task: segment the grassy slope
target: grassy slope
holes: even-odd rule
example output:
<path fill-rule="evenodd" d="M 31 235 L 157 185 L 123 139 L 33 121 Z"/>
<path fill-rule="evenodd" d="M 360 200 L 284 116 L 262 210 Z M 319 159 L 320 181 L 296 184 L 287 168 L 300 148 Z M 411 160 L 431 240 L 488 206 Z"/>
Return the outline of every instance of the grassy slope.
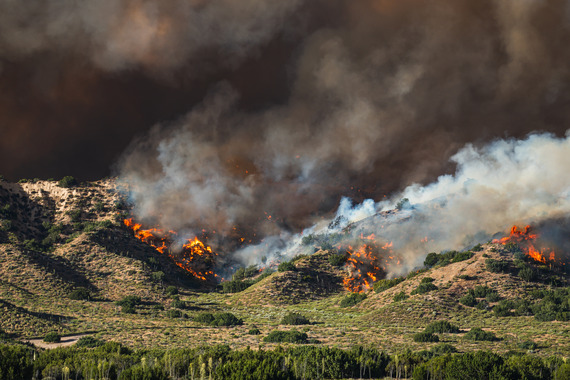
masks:
<path fill-rule="evenodd" d="M 165 258 L 138 241 L 116 221 L 116 201 L 111 182 L 99 182 L 83 188 L 61 189 L 52 182 L 41 182 L 36 184 L 0 184 L 0 206 L 9 202 L 16 211 L 11 232 L 19 239 L 10 241 L 7 231 L 0 234 L 0 307 L 4 310 L 0 324 L 3 329 L 24 338 L 42 335 L 51 330 L 67 333 L 94 331 L 100 338 L 120 341 L 129 345 L 170 347 L 222 343 L 235 347 L 273 346 L 262 342 L 263 336 L 275 329 L 291 329 L 278 323 L 288 311 L 300 312 L 315 323 L 298 327 L 323 344 L 346 347 L 356 344 L 374 345 L 393 353 L 408 348 L 416 350 L 432 347 L 433 343 L 414 343 L 411 336 L 433 321 L 444 319 L 457 324 L 464 332 L 475 326 L 493 331 L 503 340 L 496 342 L 471 342 L 464 339 L 464 334 L 443 334 L 439 337 L 462 350 L 488 348 L 501 352 L 518 348 L 519 342 L 531 340 L 539 344 L 538 354 L 570 356 L 570 329 L 567 322 L 539 322 L 533 317 L 496 317 L 493 312 L 461 306 L 457 301 L 467 290 L 479 284 L 496 289 L 503 298 L 519 298 L 525 289 L 545 286 L 525 283 L 515 275 L 489 273 L 484 266 L 485 256 L 510 260 L 512 256 L 490 245 L 469 260 L 430 270 L 381 293 L 370 293 L 368 298 L 354 307 L 342 308 L 338 305 L 346 294 L 341 287 L 342 270 L 329 265 L 326 251 L 296 261 L 297 271 L 276 273 L 237 295 L 203 291 L 184 281 L 188 278 Z M 245 325 L 232 328 L 214 328 L 201 326 L 187 318 L 204 311 L 229 311 L 244 319 Z M 42 221 L 66 225 L 59 242 L 45 252 L 26 249 L 22 243 L 25 239 L 42 238 Z M 78 208 L 83 209 L 81 222 L 113 220 L 113 226 L 78 233 L 67 212 Z M 415 295 L 401 302 L 393 302 L 394 294 L 403 291 L 409 294 L 425 276 L 433 277 L 439 289 L 423 295 Z M 180 299 L 186 303 L 183 318 L 168 318 L 167 313 L 174 301 L 164 293 L 164 286 L 174 284 L 181 290 Z M 137 314 L 123 314 L 113 302 L 130 293 L 141 296 L 145 303 L 137 308 Z M 69 291 L 79 286 L 90 288 L 96 297 L 91 301 L 76 301 L 68 298 Z M 152 273 L 159 270 L 166 273 L 167 283 L 152 282 Z M 252 324 L 260 328 L 262 335 L 248 335 Z M 471 280 L 459 279 L 458 275 L 469 275 Z"/>

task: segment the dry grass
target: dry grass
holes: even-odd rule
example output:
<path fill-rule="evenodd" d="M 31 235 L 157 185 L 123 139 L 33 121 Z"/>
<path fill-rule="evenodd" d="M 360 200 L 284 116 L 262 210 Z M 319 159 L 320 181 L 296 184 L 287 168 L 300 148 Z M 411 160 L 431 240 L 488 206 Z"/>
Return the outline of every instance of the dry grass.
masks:
<path fill-rule="evenodd" d="M 511 260 L 510 256 L 488 246 L 469 260 L 430 270 L 381 293 L 371 292 L 366 300 L 353 307 L 342 308 L 338 305 L 346 294 L 341 288 L 342 270 L 329 265 L 326 252 L 321 252 L 298 261 L 296 271 L 276 273 L 238 294 L 212 292 L 184 283 L 187 277 L 168 260 L 137 240 L 115 221 L 117 196 L 112 191 L 112 182 L 98 182 L 90 186 L 72 189 L 62 189 L 52 182 L 43 181 L 35 184 L 0 184 L 0 202 L 11 202 L 18 211 L 13 230 L 23 239 L 41 235 L 41 222 L 72 224 L 68 212 L 80 208 L 88 222 L 114 221 L 112 227 L 74 234 L 68 231 L 52 251 L 30 252 L 19 245 L 4 241 L 0 246 L 0 328 L 25 340 L 41 336 L 50 331 L 68 334 L 91 332 L 98 338 L 117 341 L 136 347 L 191 347 L 201 344 L 225 343 L 235 348 L 274 346 L 261 341 L 271 330 L 292 328 L 278 323 L 287 312 L 299 312 L 312 321 L 311 325 L 295 326 L 323 345 L 346 347 L 362 344 L 381 348 L 391 353 L 409 348 L 415 350 L 427 349 L 434 344 L 413 342 L 412 336 L 434 320 L 448 320 L 466 331 L 473 327 L 480 327 L 493 332 L 503 340 L 496 342 L 473 342 L 465 340 L 463 334 L 441 334 L 441 340 L 452 344 L 460 350 L 489 349 L 500 352 L 517 349 L 520 342 L 531 340 L 539 345 L 538 354 L 570 356 L 570 329 L 565 322 L 539 322 L 532 317 L 496 317 L 493 313 L 459 305 L 457 299 L 477 284 L 496 289 L 503 298 L 519 297 L 524 284 L 515 276 L 485 271 L 484 262 L 487 257 Z M 213 312 L 228 311 L 245 320 L 245 325 L 229 328 L 205 327 L 191 320 L 192 316 L 203 311 Z M 163 291 L 168 284 L 179 286 L 181 300 L 186 302 L 183 318 L 172 319 L 167 316 L 171 301 Z M 410 294 L 423 277 L 433 277 L 438 290 L 422 295 L 415 295 L 401 302 L 393 302 L 394 295 L 402 291 Z M 139 295 L 144 301 L 135 314 L 124 314 L 114 302 L 126 295 Z M 94 299 L 90 301 L 70 300 L 67 294 L 79 285 L 93 291 Z M 152 282 L 152 271 L 164 271 L 168 282 L 161 284 Z M 262 335 L 248 335 L 253 325 L 261 330 Z M 474 280 L 460 279 L 461 274 Z"/>

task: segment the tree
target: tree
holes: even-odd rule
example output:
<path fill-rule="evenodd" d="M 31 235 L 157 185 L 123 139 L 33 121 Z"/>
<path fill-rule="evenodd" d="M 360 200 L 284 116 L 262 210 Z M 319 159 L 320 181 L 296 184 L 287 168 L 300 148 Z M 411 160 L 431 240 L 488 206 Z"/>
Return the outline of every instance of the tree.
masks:
<path fill-rule="evenodd" d="M 281 331 L 275 330 L 266 336 L 263 340 L 265 342 L 284 343 L 282 342 L 293 343 L 307 343 L 308 336 L 306 333 L 302 333 L 296 330 L 285 331 Z"/>
<path fill-rule="evenodd" d="M 90 294 L 89 290 L 83 287 L 79 287 L 74 290 L 69 294 L 69 298 L 73 300 L 89 300 L 90 298 Z"/>
<path fill-rule="evenodd" d="M 303 325 L 310 324 L 310 321 L 299 313 L 294 313 L 290 312 L 283 317 L 280 323 L 280 324 L 287 325 Z"/>
<path fill-rule="evenodd" d="M 59 343 L 61 340 L 61 335 L 56 332 L 50 332 L 46 334 L 43 340 L 44 342 L 51 343 Z"/>
<path fill-rule="evenodd" d="M 65 176 L 58 182 L 58 186 L 65 188 L 69 188 L 77 186 L 78 182 L 77 181 L 74 177 L 70 176 Z"/>
<path fill-rule="evenodd" d="M 440 321 L 436 321 L 431 323 L 427 326 L 426 327 L 424 331 L 427 333 L 456 333 L 460 332 L 458 326 L 454 325 L 447 321 L 442 320 Z"/>
<path fill-rule="evenodd" d="M 480 328 L 473 328 L 466 334 L 465 335 L 465 339 L 477 341 L 494 341 L 499 340 L 494 333 L 485 331 Z"/>
<path fill-rule="evenodd" d="M 350 307 L 355 305 L 367 298 L 366 294 L 362 293 L 352 293 L 343 298 L 340 303 L 340 307 Z"/>
<path fill-rule="evenodd" d="M 419 332 L 421 333 L 414 334 L 413 337 L 414 342 L 438 342 L 440 338 L 436 335 L 430 332 Z"/>
<path fill-rule="evenodd" d="M 429 252 L 424 261 L 424 266 L 428 267 L 432 267 L 436 265 L 437 264 L 439 260 L 439 256 L 437 253 L 433 252 L 430 253 Z"/>
<path fill-rule="evenodd" d="M 291 271 L 295 271 L 296 269 L 296 267 L 292 262 L 286 261 L 279 264 L 278 269 L 279 272 Z"/>

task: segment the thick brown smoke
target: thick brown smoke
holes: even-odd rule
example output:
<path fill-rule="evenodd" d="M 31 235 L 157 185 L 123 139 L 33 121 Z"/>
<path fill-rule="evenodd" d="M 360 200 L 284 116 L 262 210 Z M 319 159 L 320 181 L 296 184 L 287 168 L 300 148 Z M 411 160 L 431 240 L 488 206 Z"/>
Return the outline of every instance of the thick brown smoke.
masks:
<path fill-rule="evenodd" d="M 14 159 L 13 167 L 28 167 L 34 164 L 25 157 L 40 158 L 60 146 L 76 151 L 107 155 L 111 161 L 128 137 L 160 121 L 152 131 L 134 141 L 117 166 L 119 177 L 129 185 L 137 217 L 169 228 L 215 230 L 225 235 L 238 231 L 252 240 L 306 227 L 336 208 L 341 196 L 379 199 L 414 182 L 426 183 L 453 168 L 447 159 L 468 142 L 479 144 L 498 137 L 521 137 L 532 131 L 549 131 L 559 135 L 568 128 L 570 92 L 569 7 L 566 1 L 510 0 L 439 0 L 285 1 L 174 0 L 157 2 L 135 0 L 131 1 L 82 3 L 49 1 L 38 3 L 4 2 L 0 7 L 0 53 L 4 68 L 2 86 L 12 92 L 0 99 L 4 125 L 16 126 L 0 148 Z M 18 159 L 21 146 L 30 139 L 36 140 L 27 153 Z M 13 84 L 4 84 L 17 73 L 22 77 Z M 89 135 L 80 128 L 89 124 Z M 61 157 L 72 157 L 66 150 Z"/>
<path fill-rule="evenodd" d="M 202 104 L 175 123 L 159 127 L 141 142 L 137 142 L 124 157 L 120 167 L 121 178 L 131 186 L 133 200 L 139 217 L 151 219 L 170 228 L 201 228 L 231 231 L 233 227 L 248 228 L 262 236 L 309 225 L 318 216 L 335 208 L 341 195 L 376 198 L 415 181 L 425 182 L 448 168 L 446 159 L 467 141 L 481 142 L 496 136 L 519 136 L 534 130 L 564 131 L 567 125 L 564 105 L 569 94 L 568 65 L 570 58 L 561 46 L 568 40 L 566 2 L 481 1 L 476 3 L 464 1 L 363 1 L 345 3 L 346 18 L 341 25 L 317 30 L 306 36 L 293 67 L 291 94 L 286 103 L 255 112 L 242 111 L 237 105 L 240 94 L 228 85 L 215 86 Z"/>

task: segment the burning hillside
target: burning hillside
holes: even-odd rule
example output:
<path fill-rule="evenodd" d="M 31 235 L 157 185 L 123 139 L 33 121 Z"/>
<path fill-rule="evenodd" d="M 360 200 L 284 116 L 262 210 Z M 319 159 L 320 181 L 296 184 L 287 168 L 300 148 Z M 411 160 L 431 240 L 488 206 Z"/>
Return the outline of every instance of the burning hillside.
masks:
<path fill-rule="evenodd" d="M 395 257 L 395 253 L 392 250 L 393 244 L 392 242 L 381 244 L 378 243 L 374 234 L 372 234 L 366 237 L 361 236 L 361 241 L 355 248 L 349 244 L 344 250 L 348 256 L 345 266 L 347 274 L 343 280 L 344 288 L 349 291 L 360 293 L 370 289 L 375 281 L 385 278 L 389 265 L 400 265 L 400 260 Z"/>
<path fill-rule="evenodd" d="M 545 263 L 549 262 L 553 263 L 556 259 L 555 251 L 551 248 L 545 247 L 536 248 L 538 243 L 540 244 L 538 233 L 533 233 L 530 225 L 525 226 L 524 229 L 519 229 L 516 225 L 511 228 L 509 236 L 498 239 L 494 239 L 492 243 L 499 243 L 504 245 L 513 244 L 517 244 L 524 254 L 525 254 L 538 262 Z"/>
<path fill-rule="evenodd" d="M 214 259 L 216 255 L 210 247 L 206 245 L 197 237 L 180 242 L 176 232 L 172 231 L 165 231 L 157 228 L 143 229 L 142 224 L 136 223 L 135 223 L 132 218 L 123 220 L 125 225 L 134 232 L 135 237 L 156 249 L 157 251 L 173 260 L 175 264 L 188 272 L 196 278 L 204 281 L 211 280 L 215 275 L 213 269 L 215 263 Z"/>

